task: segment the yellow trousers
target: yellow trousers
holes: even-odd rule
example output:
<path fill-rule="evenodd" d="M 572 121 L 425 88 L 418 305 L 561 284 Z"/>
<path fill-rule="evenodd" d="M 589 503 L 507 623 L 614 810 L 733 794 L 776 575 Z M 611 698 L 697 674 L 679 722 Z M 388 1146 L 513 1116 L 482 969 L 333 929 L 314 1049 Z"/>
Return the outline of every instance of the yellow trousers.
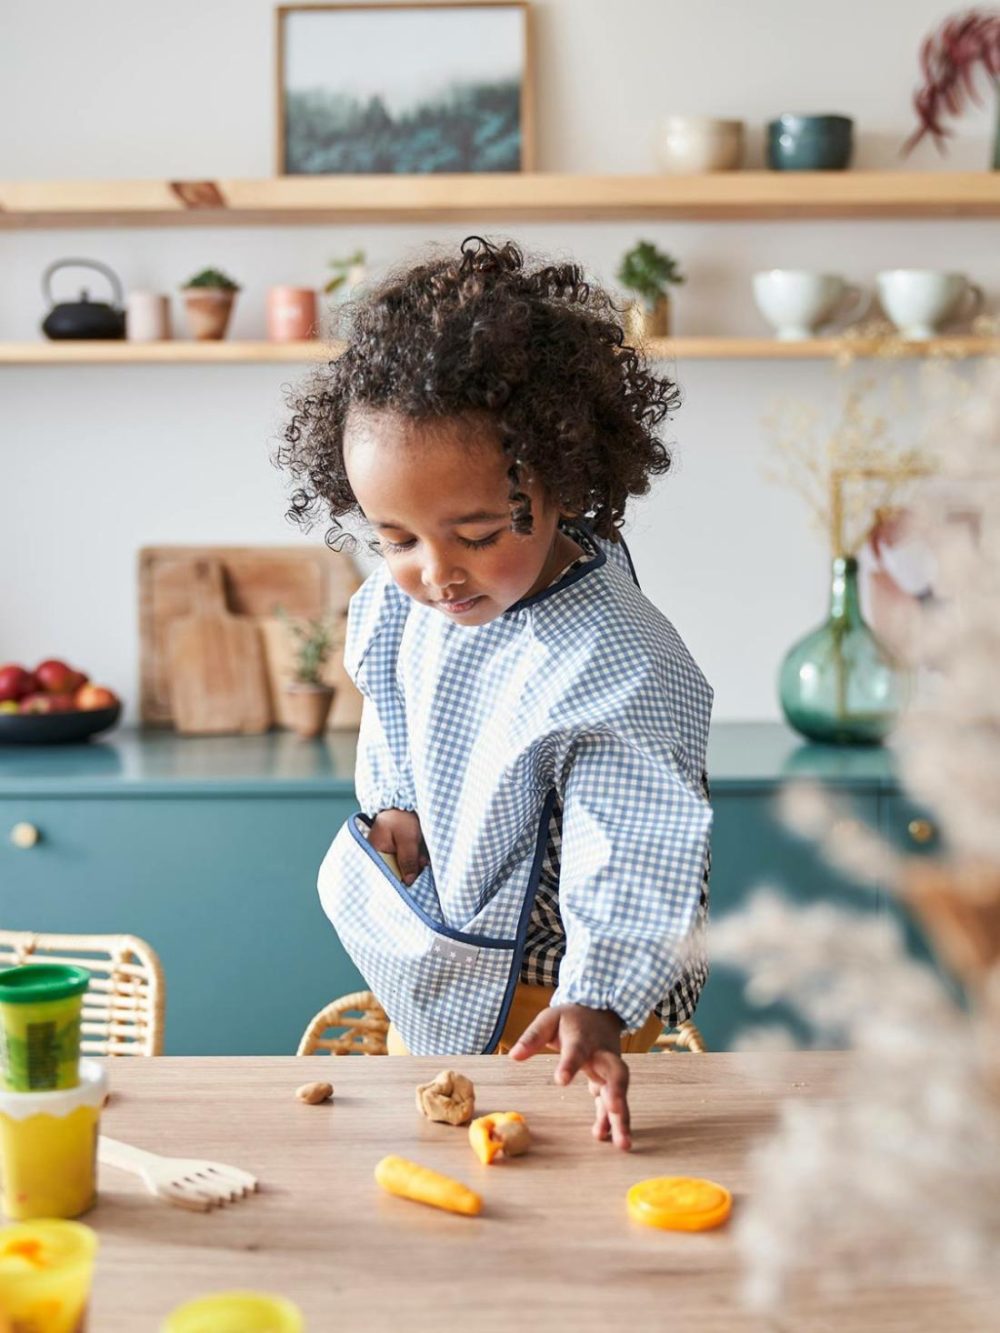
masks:
<path fill-rule="evenodd" d="M 502 1055 L 507 1053 L 537 1015 L 550 1004 L 555 988 L 524 983 L 519 983 L 516 988 L 506 1024 L 495 1052 Z M 644 1053 L 650 1050 L 662 1030 L 662 1020 L 652 1012 L 640 1030 L 622 1035 L 621 1048 L 623 1053 Z M 409 1054 L 395 1026 L 390 1024 L 387 1035 L 387 1054 L 392 1055 L 405 1055 Z"/>

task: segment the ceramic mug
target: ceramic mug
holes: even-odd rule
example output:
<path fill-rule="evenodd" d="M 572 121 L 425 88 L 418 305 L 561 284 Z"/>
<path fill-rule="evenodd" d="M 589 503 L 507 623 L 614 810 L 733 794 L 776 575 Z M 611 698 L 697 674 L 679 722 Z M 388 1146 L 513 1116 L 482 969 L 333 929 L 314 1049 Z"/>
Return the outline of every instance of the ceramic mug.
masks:
<path fill-rule="evenodd" d="M 877 274 L 877 285 L 880 302 L 887 316 L 906 339 L 919 340 L 932 338 L 941 325 L 962 318 L 970 320 L 979 312 L 983 303 L 983 292 L 963 274 L 931 270 L 893 270 Z M 961 309 L 968 302 L 968 310 Z"/>
<path fill-rule="evenodd" d="M 273 341 L 294 341 L 311 339 L 316 336 L 317 316 L 316 292 L 312 289 L 287 286 L 276 286 L 269 289 L 267 299 L 267 326 L 269 339 Z"/>
<path fill-rule="evenodd" d="M 809 271 L 774 269 L 753 274 L 753 293 L 759 311 L 775 329 L 779 340 L 788 341 L 804 340 L 812 337 L 819 326 L 838 320 L 846 321 L 862 317 L 870 304 L 870 297 L 859 288 L 849 284 L 840 276 Z"/>
<path fill-rule="evenodd" d="M 126 337 L 128 341 L 147 342 L 169 340 L 172 336 L 169 297 L 159 293 L 135 290 L 129 292 L 126 303 Z"/>
<path fill-rule="evenodd" d="M 744 143 L 744 123 L 739 120 L 718 119 L 704 116 L 672 115 L 664 118 L 659 128 L 657 144 L 658 159 L 662 171 L 669 174 L 689 174 L 738 169 L 742 163 Z"/>

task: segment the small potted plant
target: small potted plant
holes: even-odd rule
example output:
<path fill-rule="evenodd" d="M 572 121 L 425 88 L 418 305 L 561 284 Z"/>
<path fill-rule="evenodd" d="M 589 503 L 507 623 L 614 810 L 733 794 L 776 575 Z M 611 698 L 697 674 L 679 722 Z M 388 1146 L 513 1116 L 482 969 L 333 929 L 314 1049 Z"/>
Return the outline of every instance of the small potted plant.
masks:
<path fill-rule="evenodd" d="M 340 627 L 334 619 L 327 617 L 299 620 L 291 618 L 280 606 L 277 613 L 294 641 L 295 661 L 293 678 L 285 684 L 287 713 L 293 730 L 303 739 L 311 739 L 321 735 L 325 728 L 336 690 L 323 679 L 323 672 L 331 655 L 341 642 Z"/>
<path fill-rule="evenodd" d="M 631 338 L 638 341 L 657 336 L 667 336 L 670 331 L 670 302 L 668 289 L 685 281 L 674 258 L 660 250 L 650 242 L 641 239 L 634 247 L 625 253 L 616 274 L 617 281 L 636 296 L 626 311 L 626 329 Z"/>
<path fill-rule="evenodd" d="M 225 336 L 236 295 L 240 289 L 238 284 L 218 269 L 208 268 L 199 272 L 182 287 L 188 321 L 193 337 L 198 340 L 222 340 Z"/>
<path fill-rule="evenodd" d="M 331 304 L 329 311 L 329 321 L 328 336 L 336 337 L 339 332 L 340 316 L 340 306 L 345 300 L 350 300 L 353 293 L 367 278 L 366 253 L 362 248 L 345 257 L 331 259 L 327 265 L 332 271 L 332 275 L 323 287 L 324 295 L 333 296 L 339 293 L 338 304 Z"/>

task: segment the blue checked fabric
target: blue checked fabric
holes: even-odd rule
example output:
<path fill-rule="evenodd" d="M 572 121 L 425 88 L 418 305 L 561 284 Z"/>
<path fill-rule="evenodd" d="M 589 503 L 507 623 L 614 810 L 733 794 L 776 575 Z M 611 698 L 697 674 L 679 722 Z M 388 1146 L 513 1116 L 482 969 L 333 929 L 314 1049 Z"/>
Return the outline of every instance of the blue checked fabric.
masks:
<path fill-rule="evenodd" d="M 394 882 L 391 929 L 383 940 L 363 883 L 371 869 L 354 833 L 338 834 L 320 876 L 321 894 L 335 927 L 412 1051 L 456 1054 L 483 1046 L 453 1044 L 465 1025 L 479 1034 L 496 1026 L 499 971 L 488 949 L 487 1014 L 479 1009 L 467 966 L 464 989 L 416 964 L 416 954 L 432 946 L 420 931 L 513 941 L 499 1008 L 520 975 L 530 917 L 539 885 L 549 826 L 559 810 L 558 913 L 564 932 L 554 1001 L 614 1010 L 634 1030 L 669 996 L 692 988 L 690 943 L 704 927 L 711 814 L 704 770 L 712 691 L 671 624 L 638 589 L 624 543 L 604 542 L 583 523 L 563 525 L 591 557 L 485 626 L 462 627 L 405 596 L 383 566 L 368 578 L 351 603 L 344 665 L 365 697 L 355 780 L 362 812 L 370 818 L 386 807 L 417 811 L 431 863 L 410 888 Z M 399 904 L 415 918 L 413 940 L 400 939 Z M 340 894 L 338 877 L 350 879 L 361 857 L 365 866 L 352 893 Z M 436 1043 L 433 1032 L 447 1030 L 449 1044 Z M 384 994 L 393 989 L 396 1013 Z"/>

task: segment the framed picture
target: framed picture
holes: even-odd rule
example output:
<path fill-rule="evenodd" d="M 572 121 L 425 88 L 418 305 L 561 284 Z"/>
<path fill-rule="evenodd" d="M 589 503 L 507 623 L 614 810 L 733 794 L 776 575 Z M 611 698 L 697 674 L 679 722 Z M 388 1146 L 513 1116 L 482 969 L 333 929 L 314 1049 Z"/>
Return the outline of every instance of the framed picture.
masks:
<path fill-rule="evenodd" d="M 529 10 L 526 0 L 485 0 L 481 3 L 290 5 L 277 8 L 277 83 L 278 171 L 279 175 L 514 172 L 533 169 L 532 67 Z"/>

